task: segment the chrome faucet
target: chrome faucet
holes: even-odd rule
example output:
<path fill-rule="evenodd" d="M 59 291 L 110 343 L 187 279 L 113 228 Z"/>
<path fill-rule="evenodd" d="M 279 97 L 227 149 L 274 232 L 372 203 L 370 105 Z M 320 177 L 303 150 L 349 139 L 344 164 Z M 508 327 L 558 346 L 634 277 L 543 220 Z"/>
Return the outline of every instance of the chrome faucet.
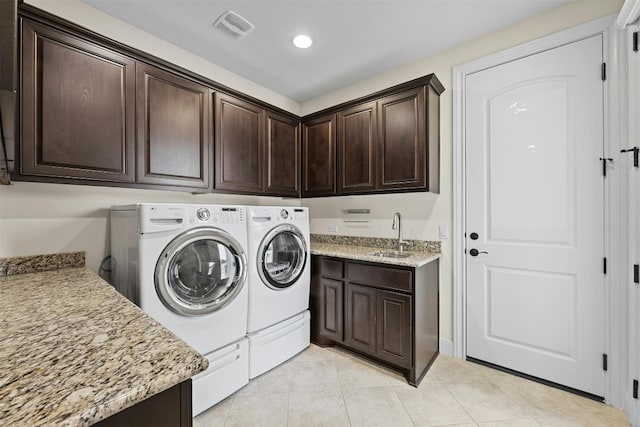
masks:
<path fill-rule="evenodd" d="M 408 244 L 402 240 L 401 223 L 401 214 L 398 212 L 396 212 L 393 218 L 392 229 L 397 229 L 398 231 L 398 235 L 397 250 L 401 252 L 404 250 L 404 246 Z"/>

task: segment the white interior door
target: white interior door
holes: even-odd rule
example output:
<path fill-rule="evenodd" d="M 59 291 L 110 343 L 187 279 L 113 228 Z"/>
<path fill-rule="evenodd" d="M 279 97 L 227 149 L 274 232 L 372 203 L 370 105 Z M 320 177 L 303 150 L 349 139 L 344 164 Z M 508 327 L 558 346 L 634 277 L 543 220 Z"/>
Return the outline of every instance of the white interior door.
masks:
<path fill-rule="evenodd" d="M 466 170 L 467 356 L 600 396 L 604 395 L 602 360 L 604 349 L 604 210 L 602 162 L 598 159 L 603 157 L 603 85 L 601 71 L 603 38 L 599 35 L 467 75 L 466 80 L 465 108 Z M 480 253 L 473 257 L 472 248 Z"/>

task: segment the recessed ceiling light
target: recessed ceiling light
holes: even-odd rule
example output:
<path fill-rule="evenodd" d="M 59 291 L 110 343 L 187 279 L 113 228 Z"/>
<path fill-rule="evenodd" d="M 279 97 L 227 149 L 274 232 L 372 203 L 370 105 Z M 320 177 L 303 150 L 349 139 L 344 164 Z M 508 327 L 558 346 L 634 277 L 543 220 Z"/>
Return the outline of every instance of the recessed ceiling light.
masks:
<path fill-rule="evenodd" d="M 312 44 L 312 40 L 309 36 L 301 34 L 294 37 L 293 42 L 294 46 L 295 46 L 301 49 L 305 49 L 311 46 Z"/>

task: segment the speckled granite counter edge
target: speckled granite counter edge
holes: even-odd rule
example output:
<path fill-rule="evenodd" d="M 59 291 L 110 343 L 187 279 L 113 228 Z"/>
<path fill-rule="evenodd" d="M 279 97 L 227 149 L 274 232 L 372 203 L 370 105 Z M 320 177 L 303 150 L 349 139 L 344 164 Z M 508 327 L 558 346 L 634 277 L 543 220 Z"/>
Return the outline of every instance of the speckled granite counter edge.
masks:
<path fill-rule="evenodd" d="M 320 234 L 311 234 L 310 238 L 312 243 L 321 243 L 354 246 L 358 246 L 382 249 L 396 249 L 397 243 L 397 239 L 369 237 L 334 235 Z M 411 251 L 437 253 L 441 252 L 441 241 L 411 240 L 404 240 L 408 245 L 405 250 Z"/>
<path fill-rule="evenodd" d="M 8 257 L 0 258 L 0 277 L 31 273 L 54 270 L 66 268 L 79 268 L 85 266 L 85 251 L 73 252 L 54 254 Z"/>
<path fill-rule="evenodd" d="M 380 248 L 372 247 L 311 242 L 311 254 L 316 255 L 333 257 L 358 261 L 374 262 L 374 263 L 417 268 L 441 258 L 442 254 L 423 251 L 410 252 L 409 256 L 405 258 L 382 257 L 371 254 Z"/>

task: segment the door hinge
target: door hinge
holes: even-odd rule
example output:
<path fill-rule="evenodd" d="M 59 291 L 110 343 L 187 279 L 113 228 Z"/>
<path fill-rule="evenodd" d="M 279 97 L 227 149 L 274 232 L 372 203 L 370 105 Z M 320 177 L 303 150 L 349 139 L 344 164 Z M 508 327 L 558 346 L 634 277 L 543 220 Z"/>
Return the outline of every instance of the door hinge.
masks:
<path fill-rule="evenodd" d="M 633 386 L 632 395 L 634 399 L 638 399 L 638 381 L 639 380 L 635 379 L 633 381 Z"/>
<path fill-rule="evenodd" d="M 607 272 L 607 259 L 605 256 L 603 259 L 603 272 L 606 276 Z"/>
<path fill-rule="evenodd" d="M 606 79 L 606 63 L 603 62 L 601 65 L 601 78 L 604 82 Z"/>
<path fill-rule="evenodd" d="M 633 35 L 633 50 L 634 52 L 638 52 L 639 49 L 638 44 L 638 32 L 634 32 Z"/>
<path fill-rule="evenodd" d="M 619 152 L 624 153 L 630 152 L 633 153 L 633 163 L 636 168 L 640 167 L 639 163 L 640 151 L 640 147 L 636 146 L 628 149 L 623 149 Z"/>
<path fill-rule="evenodd" d="M 638 264 L 634 264 L 633 269 L 633 277 L 634 283 L 639 284 L 640 284 L 640 265 Z"/>
<path fill-rule="evenodd" d="M 602 158 L 602 157 L 598 159 L 601 161 L 602 161 L 602 173 L 606 178 L 607 164 L 606 162 L 609 161 L 613 162 L 613 158 Z"/>
<path fill-rule="evenodd" d="M 607 354 L 602 354 L 602 367 L 604 371 L 607 371 L 608 369 L 608 358 Z"/>

